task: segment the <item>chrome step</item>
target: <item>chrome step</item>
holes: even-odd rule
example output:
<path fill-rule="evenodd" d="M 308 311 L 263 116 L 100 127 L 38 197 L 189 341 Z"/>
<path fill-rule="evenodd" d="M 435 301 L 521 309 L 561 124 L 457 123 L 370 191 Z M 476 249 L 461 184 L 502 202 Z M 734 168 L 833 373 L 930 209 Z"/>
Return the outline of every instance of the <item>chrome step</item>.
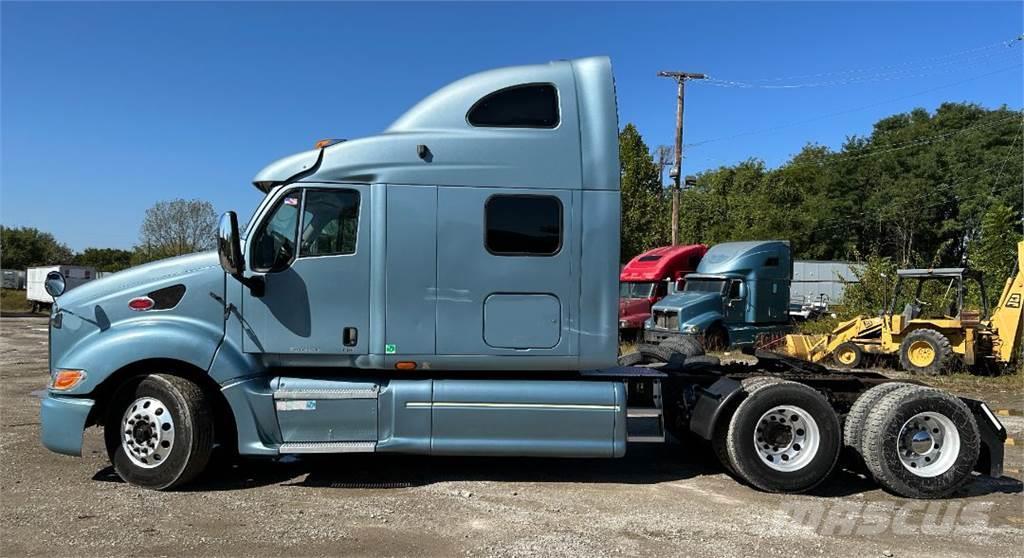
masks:
<path fill-rule="evenodd" d="M 364 442 L 342 441 L 340 442 L 300 442 L 284 443 L 280 445 L 278 450 L 280 454 L 317 454 L 340 453 L 363 453 L 374 452 L 376 447 L 376 442 Z"/>
<path fill-rule="evenodd" d="M 627 408 L 627 418 L 657 418 L 662 416 L 662 409 L 656 408 Z"/>
<path fill-rule="evenodd" d="M 350 399 L 378 399 L 379 391 L 378 385 L 368 388 L 333 388 L 311 389 L 283 389 L 275 391 L 273 395 L 275 400 L 327 400 Z"/>

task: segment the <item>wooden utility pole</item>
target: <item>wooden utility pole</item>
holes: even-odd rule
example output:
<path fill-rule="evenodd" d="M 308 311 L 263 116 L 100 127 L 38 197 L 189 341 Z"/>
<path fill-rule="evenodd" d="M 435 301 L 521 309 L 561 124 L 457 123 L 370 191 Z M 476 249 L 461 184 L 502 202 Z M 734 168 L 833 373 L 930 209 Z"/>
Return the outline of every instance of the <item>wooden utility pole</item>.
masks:
<path fill-rule="evenodd" d="M 656 74 L 660 77 L 668 77 L 676 80 L 678 89 L 677 94 L 676 134 L 675 139 L 675 163 L 670 172 L 670 176 L 673 180 L 671 218 L 671 245 L 678 245 L 678 221 L 682 155 L 682 137 L 685 81 L 692 79 L 706 79 L 706 74 L 672 71 L 662 71 Z"/>

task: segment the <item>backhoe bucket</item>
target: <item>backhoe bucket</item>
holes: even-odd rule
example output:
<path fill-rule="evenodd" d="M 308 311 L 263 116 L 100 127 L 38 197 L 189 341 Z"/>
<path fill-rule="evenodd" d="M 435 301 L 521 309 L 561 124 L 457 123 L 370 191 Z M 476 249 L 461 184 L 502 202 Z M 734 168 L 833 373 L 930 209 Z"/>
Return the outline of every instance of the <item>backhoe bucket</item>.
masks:
<path fill-rule="evenodd" d="M 788 355 L 804 360 L 812 362 L 817 362 L 825 356 L 828 339 L 828 335 L 816 335 L 790 334 L 785 336 L 785 342 L 783 352 Z"/>

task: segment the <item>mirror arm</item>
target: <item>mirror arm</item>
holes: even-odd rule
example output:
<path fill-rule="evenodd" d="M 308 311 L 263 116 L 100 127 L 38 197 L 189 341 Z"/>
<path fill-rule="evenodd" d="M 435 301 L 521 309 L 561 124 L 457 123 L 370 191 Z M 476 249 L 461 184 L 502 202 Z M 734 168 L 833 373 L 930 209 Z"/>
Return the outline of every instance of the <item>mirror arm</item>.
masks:
<path fill-rule="evenodd" d="M 239 274 L 234 276 L 237 280 L 249 289 L 252 295 L 257 298 L 264 296 L 265 292 L 265 282 L 262 276 L 245 277 L 244 275 Z"/>

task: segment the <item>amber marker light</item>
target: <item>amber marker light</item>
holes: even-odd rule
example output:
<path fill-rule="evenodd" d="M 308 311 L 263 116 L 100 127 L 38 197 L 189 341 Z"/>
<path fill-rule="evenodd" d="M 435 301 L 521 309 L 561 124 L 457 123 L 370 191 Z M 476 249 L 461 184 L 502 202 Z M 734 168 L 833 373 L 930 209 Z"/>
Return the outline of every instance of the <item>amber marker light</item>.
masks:
<path fill-rule="evenodd" d="M 52 381 L 51 388 L 55 390 L 64 391 L 72 388 L 80 383 L 86 376 L 85 370 L 71 369 L 60 369 Z"/>
<path fill-rule="evenodd" d="M 415 362 L 411 361 L 400 361 L 395 364 L 395 368 L 399 370 L 414 370 L 417 366 Z"/>

